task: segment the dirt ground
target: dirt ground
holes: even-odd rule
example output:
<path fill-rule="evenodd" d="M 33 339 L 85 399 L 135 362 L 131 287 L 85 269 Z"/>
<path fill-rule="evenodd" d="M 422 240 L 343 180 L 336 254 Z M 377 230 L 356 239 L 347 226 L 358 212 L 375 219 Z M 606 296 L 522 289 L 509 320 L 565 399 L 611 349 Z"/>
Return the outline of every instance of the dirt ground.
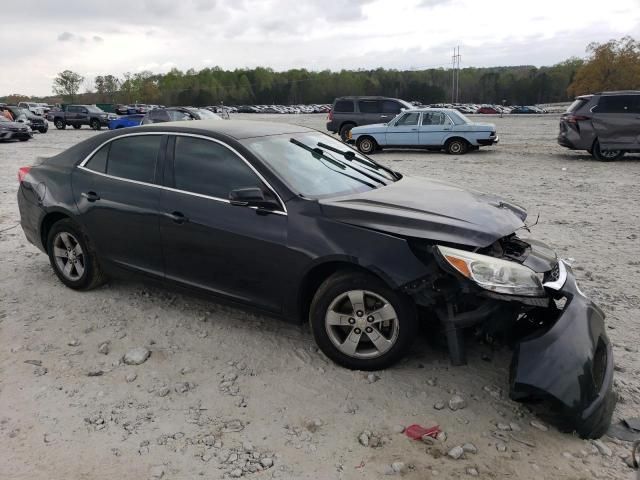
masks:
<path fill-rule="evenodd" d="M 492 352 L 483 346 L 470 346 L 468 366 L 451 368 L 446 352 L 420 337 L 401 364 L 372 376 L 336 367 L 316 349 L 308 328 L 220 305 L 213 300 L 134 280 L 118 279 L 95 291 L 80 293 L 65 288 L 53 274 L 46 256 L 27 242 L 20 228 L 16 200 L 18 167 L 31 164 L 36 157 L 52 155 L 94 134 L 90 129 L 51 131 L 28 142 L 0 144 L 0 467 L 1 479 L 192 479 L 199 478 L 370 479 L 390 475 L 410 479 L 464 478 L 468 477 L 529 479 L 636 478 L 624 460 L 631 445 L 604 437 L 600 446 L 554 429 L 538 429 L 531 411 L 507 399 L 509 351 Z M 433 177 L 501 195 L 529 209 L 531 221 L 540 215 L 532 235 L 554 246 L 562 257 L 571 258 L 582 289 L 605 310 L 617 367 L 615 385 L 620 397 L 614 420 L 640 414 L 640 294 L 638 288 L 640 277 L 640 156 L 629 156 L 615 163 L 599 163 L 583 152 L 571 152 L 556 145 L 557 115 L 542 116 L 482 117 L 497 124 L 501 144 L 459 157 L 430 152 L 390 151 L 376 154 L 375 159 L 405 173 Z M 399 426 L 439 424 L 447 436 L 431 448 L 398 432 Z M 239 115 L 235 117 L 298 123 L 324 130 L 325 115 Z M 150 349 L 151 357 L 141 365 L 125 365 L 120 358 L 134 346 Z M 433 408 L 457 394 L 467 402 L 463 410 Z M 458 461 L 447 457 L 447 450 L 471 442 L 478 452 L 467 451 Z"/>

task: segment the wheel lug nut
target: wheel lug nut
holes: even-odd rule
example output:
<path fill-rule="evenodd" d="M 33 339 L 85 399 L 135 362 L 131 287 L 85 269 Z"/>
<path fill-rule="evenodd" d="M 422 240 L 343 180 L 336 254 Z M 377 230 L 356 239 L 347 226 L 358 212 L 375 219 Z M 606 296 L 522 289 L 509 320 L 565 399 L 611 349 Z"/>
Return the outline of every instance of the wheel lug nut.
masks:
<path fill-rule="evenodd" d="M 353 324 L 357 321 L 355 319 L 351 317 L 351 318 L 348 319 L 349 324 Z"/>
<path fill-rule="evenodd" d="M 357 328 L 355 328 L 354 331 L 354 333 L 359 334 L 361 333 L 361 329 Z"/>
<path fill-rule="evenodd" d="M 366 327 L 365 331 L 367 332 L 365 333 L 372 333 L 373 330 L 372 327 Z"/>
<path fill-rule="evenodd" d="M 367 319 L 368 322 L 370 323 L 374 321 L 374 317 L 372 316 L 368 316 Z"/>
<path fill-rule="evenodd" d="M 356 313 L 356 314 L 358 317 L 362 317 L 364 314 L 364 312 L 360 310 L 359 309 Z"/>

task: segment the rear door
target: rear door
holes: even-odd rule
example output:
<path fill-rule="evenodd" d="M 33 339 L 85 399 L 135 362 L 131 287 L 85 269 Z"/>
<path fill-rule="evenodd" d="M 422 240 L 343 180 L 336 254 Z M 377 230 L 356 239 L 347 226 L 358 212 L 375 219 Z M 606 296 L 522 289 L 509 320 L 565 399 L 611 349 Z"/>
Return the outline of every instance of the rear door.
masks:
<path fill-rule="evenodd" d="M 238 153 L 224 143 L 207 138 L 177 135 L 170 139 L 168 151 L 170 171 L 166 177 L 161 199 L 162 217 L 160 223 L 167 278 L 232 298 L 237 301 L 253 304 L 275 312 L 281 311 L 283 295 L 278 266 L 288 262 L 287 233 L 287 216 L 284 209 L 269 213 L 248 207 L 231 205 L 228 199 L 230 190 L 251 187 L 261 188 L 265 194 L 275 197 L 268 186 Z"/>
<path fill-rule="evenodd" d="M 452 127 L 452 123 L 446 115 L 442 112 L 423 112 L 422 119 L 419 129 L 419 144 L 426 146 L 439 146 L 443 145 L 445 136 L 450 133 Z"/>
<path fill-rule="evenodd" d="M 100 258 L 121 266 L 160 276 L 164 275 L 159 227 L 159 213 L 160 187 L 157 180 L 161 178 L 160 166 L 167 138 L 164 134 L 147 134 L 141 135 L 128 135 L 119 137 L 101 147 L 85 164 L 81 164 L 74 172 L 72 180 L 74 194 L 80 213 L 79 220 L 86 229 L 96 248 Z"/>
<path fill-rule="evenodd" d="M 383 118 L 382 107 L 382 101 L 374 99 L 362 99 L 357 101 L 359 112 L 357 122 L 358 125 L 365 125 L 379 123 L 387 123 Z"/>
<path fill-rule="evenodd" d="M 406 146 L 415 146 L 419 145 L 419 134 L 420 112 L 406 112 L 388 126 L 386 133 L 386 141 L 387 145 Z"/>
<path fill-rule="evenodd" d="M 598 105 L 592 109 L 592 123 L 601 146 L 605 148 L 634 149 L 640 144 L 640 116 L 639 95 L 604 95 L 599 100 Z"/>

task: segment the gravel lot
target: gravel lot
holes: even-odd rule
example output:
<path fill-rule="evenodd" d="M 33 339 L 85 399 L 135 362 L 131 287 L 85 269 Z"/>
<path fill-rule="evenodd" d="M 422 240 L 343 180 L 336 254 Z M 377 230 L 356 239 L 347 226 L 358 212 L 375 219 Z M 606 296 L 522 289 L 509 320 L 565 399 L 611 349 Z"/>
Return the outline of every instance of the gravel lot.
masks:
<path fill-rule="evenodd" d="M 50 156 L 96 133 L 87 129 L 58 131 L 53 128 L 29 142 L 0 143 L 0 479 L 202 478 L 369 479 L 387 474 L 410 479 L 478 477 L 483 478 L 632 478 L 635 474 L 624 462 L 631 445 L 605 437 L 598 446 L 550 427 L 545 431 L 527 409 L 506 399 L 509 351 L 492 352 L 482 345 L 471 348 L 468 366 L 451 368 L 446 352 L 421 337 L 402 364 L 373 376 L 333 366 L 315 347 L 306 325 L 301 327 L 217 304 L 212 300 L 134 280 L 116 280 L 97 290 L 80 294 L 64 287 L 55 277 L 45 255 L 27 242 L 20 228 L 16 200 L 18 167 L 31 164 L 37 156 Z M 570 152 L 556 144 L 557 115 L 495 118 L 501 144 L 459 157 L 433 152 L 390 151 L 376 154 L 376 159 L 402 172 L 434 177 L 505 196 L 530 210 L 530 221 L 541 215 L 532 235 L 553 245 L 562 257 L 572 257 L 581 288 L 605 309 L 617 364 L 616 388 L 621 398 L 615 417 L 629 417 L 640 413 L 640 298 L 638 288 L 640 277 L 640 156 L 628 156 L 616 163 L 599 163 L 583 152 Z M 440 426 L 447 434 L 432 446 L 406 438 L 399 429 L 413 423 Z M 236 115 L 240 118 L 280 120 L 324 129 L 325 115 Z M 136 347 L 148 348 L 152 355 L 140 366 L 122 363 L 123 354 Z M 457 461 L 446 455 L 449 450 L 467 443 L 474 444 Z M 465 399 L 466 407 L 453 412 L 446 404 L 455 394 Z"/>

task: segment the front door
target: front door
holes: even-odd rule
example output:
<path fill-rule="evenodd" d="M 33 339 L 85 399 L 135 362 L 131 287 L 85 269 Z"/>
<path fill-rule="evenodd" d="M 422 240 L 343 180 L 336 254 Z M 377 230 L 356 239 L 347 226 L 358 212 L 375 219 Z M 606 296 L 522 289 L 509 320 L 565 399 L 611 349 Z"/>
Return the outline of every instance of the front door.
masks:
<path fill-rule="evenodd" d="M 419 130 L 419 139 L 420 145 L 427 146 L 442 146 L 445 136 L 451 131 L 452 123 L 446 115 L 442 112 L 424 112 Z"/>
<path fill-rule="evenodd" d="M 112 262 L 119 266 L 133 269 L 159 276 L 163 275 L 163 269 L 159 225 L 159 211 L 160 189 L 158 184 L 160 159 L 167 136 L 146 134 L 118 138 L 106 144 L 91 157 L 87 163 L 74 171 L 72 182 L 76 203 L 80 212 L 79 219 L 97 250 L 100 259 Z"/>
<path fill-rule="evenodd" d="M 386 145 L 409 146 L 415 146 L 419 145 L 419 135 L 418 128 L 420 117 L 420 112 L 405 112 L 405 113 L 389 125 L 386 134 Z"/>
<path fill-rule="evenodd" d="M 235 300 L 253 304 L 275 312 L 281 311 L 283 295 L 282 287 L 278 280 L 279 265 L 287 262 L 287 217 L 283 206 L 279 211 L 267 212 L 248 207 L 232 205 L 228 200 L 230 191 L 238 188 L 259 187 L 268 195 L 274 195 L 250 166 L 234 151 L 220 142 L 205 138 L 176 135 L 168 144 L 169 165 L 173 164 L 172 174 L 165 178 L 166 186 L 161 195 L 161 208 L 164 214 L 160 223 L 167 278 L 227 296 Z"/>

